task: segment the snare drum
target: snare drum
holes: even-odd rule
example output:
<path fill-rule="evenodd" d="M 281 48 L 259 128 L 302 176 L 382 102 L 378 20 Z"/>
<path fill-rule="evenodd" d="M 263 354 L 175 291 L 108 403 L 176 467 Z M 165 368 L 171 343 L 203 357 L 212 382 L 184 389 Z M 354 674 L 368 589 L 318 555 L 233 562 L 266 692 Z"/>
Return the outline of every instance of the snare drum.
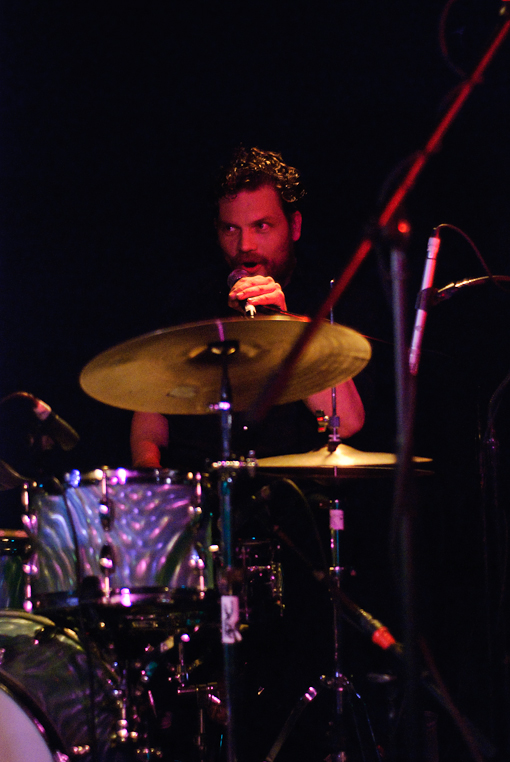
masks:
<path fill-rule="evenodd" d="M 168 604 L 178 608 L 201 601 L 213 584 L 213 566 L 209 550 L 210 521 L 203 506 L 201 476 L 166 470 L 131 471 L 124 469 L 99 469 L 84 475 L 75 470 L 66 476 L 66 485 L 58 495 L 39 488 L 32 488 L 24 524 L 34 547 L 31 564 L 32 603 L 40 610 L 74 606 L 84 599 L 108 606 L 129 607 L 145 603 Z"/>
<path fill-rule="evenodd" d="M 24 570 L 24 566 L 29 550 L 28 535 L 22 530 L 7 530 L 0 530 L 0 609 L 22 609 L 25 596 L 26 580 Z"/>
<path fill-rule="evenodd" d="M 56 760 L 79 759 L 85 762 L 92 762 L 94 740 L 100 760 L 106 759 L 118 713 L 115 696 L 116 685 L 113 673 L 96 657 L 86 654 L 76 635 L 70 631 L 61 631 L 49 619 L 20 612 L 0 612 L 0 762 L 52 762 Z M 94 682 L 92 692 L 90 683 L 92 678 Z"/>

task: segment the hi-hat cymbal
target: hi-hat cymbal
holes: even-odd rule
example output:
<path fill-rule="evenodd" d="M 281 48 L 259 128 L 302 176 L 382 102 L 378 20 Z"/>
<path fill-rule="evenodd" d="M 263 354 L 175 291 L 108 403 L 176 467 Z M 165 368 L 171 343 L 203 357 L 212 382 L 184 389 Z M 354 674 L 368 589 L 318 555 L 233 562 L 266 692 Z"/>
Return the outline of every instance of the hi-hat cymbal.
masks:
<path fill-rule="evenodd" d="M 271 457 L 258 460 L 258 468 L 261 473 L 316 478 L 352 478 L 384 476 L 392 473 L 396 464 L 396 455 L 392 453 L 376 452 L 363 452 L 344 444 L 339 444 L 333 452 L 329 451 L 327 446 L 310 452 Z M 430 463 L 432 459 L 421 457 L 413 457 L 414 463 Z"/>
<path fill-rule="evenodd" d="M 310 320 L 306 317 L 279 314 L 248 319 L 241 317 L 211 320 L 163 329 L 125 342 L 103 352 L 86 365 L 80 376 L 80 383 L 84 391 L 95 399 L 113 406 L 135 411 L 171 414 L 201 414 L 209 412 L 209 404 L 218 402 L 222 375 L 222 359 L 216 352 L 218 342 L 232 342 L 237 348 L 228 358 L 228 370 L 234 411 L 248 410 L 257 398 L 266 382 L 274 375 Z M 296 364 L 289 382 L 277 402 L 280 404 L 301 399 L 353 377 L 365 367 L 371 356 L 370 343 L 353 329 L 324 321 Z"/>

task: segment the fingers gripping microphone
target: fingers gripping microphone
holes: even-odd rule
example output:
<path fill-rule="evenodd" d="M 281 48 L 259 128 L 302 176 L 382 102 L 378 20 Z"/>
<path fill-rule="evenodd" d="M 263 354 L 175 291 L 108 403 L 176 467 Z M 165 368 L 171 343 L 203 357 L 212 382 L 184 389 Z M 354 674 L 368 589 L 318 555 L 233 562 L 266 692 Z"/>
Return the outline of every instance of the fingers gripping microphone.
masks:
<path fill-rule="evenodd" d="M 237 281 L 244 277 L 249 277 L 249 273 L 245 269 L 240 267 L 233 270 L 229 275 L 227 280 L 227 284 L 230 291 Z M 256 315 L 256 308 L 253 304 L 249 304 L 246 300 L 240 300 L 239 303 L 244 309 L 246 316 L 252 318 Z"/>
<path fill-rule="evenodd" d="M 409 355 L 409 366 L 411 375 L 417 375 L 423 337 L 427 315 L 430 304 L 430 296 L 432 288 L 437 260 L 437 256 L 440 246 L 440 237 L 436 227 L 428 241 L 427 251 L 421 287 L 417 300 L 416 308 L 417 307 L 414 327 Z"/>

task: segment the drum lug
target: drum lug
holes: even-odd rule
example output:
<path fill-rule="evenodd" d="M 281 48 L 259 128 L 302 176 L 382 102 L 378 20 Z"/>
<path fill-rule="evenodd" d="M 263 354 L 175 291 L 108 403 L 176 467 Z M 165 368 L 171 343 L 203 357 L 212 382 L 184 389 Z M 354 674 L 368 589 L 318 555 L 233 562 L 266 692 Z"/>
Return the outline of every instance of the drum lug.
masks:
<path fill-rule="evenodd" d="M 90 753 L 91 749 L 91 748 L 87 743 L 86 745 L 80 746 L 73 746 L 72 749 L 73 756 L 77 756 L 78 757 L 83 756 Z M 68 759 L 67 756 L 66 759 Z"/>
<path fill-rule="evenodd" d="M 117 705 L 120 715 L 115 724 L 115 728 L 111 737 L 111 742 L 112 746 L 123 745 L 130 743 L 135 745 L 140 737 L 136 729 L 130 729 L 130 724 L 128 718 L 127 680 L 125 672 L 123 676 L 122 686 L 115 692 L 117 697 Z"/>
<path fill-rule="evenodd" d="M 125 719 L 121 719 L 116 722 L 116 729 L 115 738 L 122 743 L 128 742 L 130 735 L 128 725 L 128 721 Z"/>
<path fill-rule="evenodd" d="M 202 499 L 202 485 L 201 481 L 202 477 L 201 473 L 197 472 L 194 476 L 195 491 L 195 495 L 194 506 L 193 506 L 197 513 L 201 513 Z"/>
<path fill-rule="evenodd" d="M 113 504 L 111 500 L 106 497 L 102 497 L 101 501 L 98 506 L 100 517 L 101 525 L 105 531 L 110 531 L 113 520 L 114 513 L 113 510 Z"/>
<path fill-rule="evenodd" d="M 102 567 L 103 573 L 109 576 L 115 571 L 115 560 L 113 548 L 110 544 L 104 544 L 101 550 L 100 561 L 100 566 Z"/>
<path fill-rule="evenodd" d="M 105 466 L 102 470 L 101 483 L 101 497 L 98 508 L 99 508 L 100 519 L 103 529 L 108 532 L 111 528 L 114 517 L 114 506 L 112 501 L 108 496 L 107 473 L 107 469 Z"/>
<path fill-rule="evenodd" d="M 116 565 L 114 551 L 110 544 L 104 544 L 101 550 L 99 564 L 104 576 L 103 585 L 102 585 L 104 594 L 108 599 L 111 593 L 110 577 L 115 571 Z"/>

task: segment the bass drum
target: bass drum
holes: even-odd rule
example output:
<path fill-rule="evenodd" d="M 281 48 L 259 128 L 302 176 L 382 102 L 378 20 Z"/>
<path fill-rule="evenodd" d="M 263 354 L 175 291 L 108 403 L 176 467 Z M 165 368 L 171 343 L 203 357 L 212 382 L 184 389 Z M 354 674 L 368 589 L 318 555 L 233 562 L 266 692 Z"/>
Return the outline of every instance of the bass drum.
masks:
<path fill-rule="evenodd" d="M 0 762 L 50 762 L 79 759 L 84 762 L 111 759 L 110 740 L 118 713 L 116 701 L 116 676 L 103 662 L 91 654 L 87 654 L 74 631 L 58 629 L 50 619 L 14 611 L 0 611 Z"/>

